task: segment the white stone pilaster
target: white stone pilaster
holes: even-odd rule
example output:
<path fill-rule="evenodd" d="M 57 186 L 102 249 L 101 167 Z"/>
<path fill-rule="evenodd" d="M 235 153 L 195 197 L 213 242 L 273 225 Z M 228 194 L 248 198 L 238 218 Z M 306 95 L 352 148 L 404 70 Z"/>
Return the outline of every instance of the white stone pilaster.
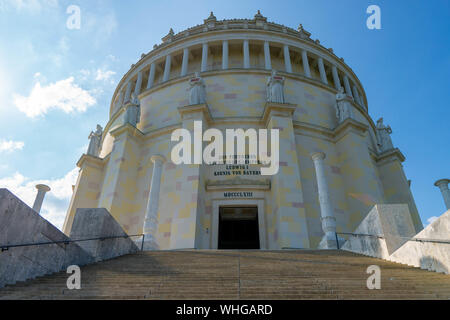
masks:
<path fill-rule="evenodd" d="M 171 54 L 167 55 L 165 61 L 165 65 L 163 77 L 163 82 L 168 81 L 169 79 L 171 68 Z"/>
<path fill-rule="evenodd" d="M 33 210 L 37 212 L 37 213 L 41 213 L 40 212 L 45 195 L 45 194 L 51 190 L 47 185 L 41 184 L 36 185 L 36 187 L 38 191 L 33 206 Z"/>
<path fill-rule="evenodd" d="M 272 69 L 271 62 L 270 49 L 270 45 L 268 41 L 265 41 L 264 44 L 264 50 L 265 64 L 265 68 L 266 70 L 270 70 Z"/>
<path fill-rule="evenodd" d="M 318 190 L 318 194 L 321 214 L 322 228 L 325 234 L 320 243 L 319 247 L 323 249 L 337 249 L 336 238 L 336 220 L 334 216 L 329 193 L 324 164 L 325 154 L 321 152 L 316 152 L 311 155 L 315 167 Z"/>
<path fill-rule="evenodd" d="M 284 51 L 285 70 L 286 72 L 291 73 L 292 73 L 292 68 L 291 63 L 289 50 L 289 46 L 288 45 L 284 45 L 283 49 Z"/>
<path fill-rule="evenodd" d="M 151 88 L 153 85 L 155 77 L 155 63 L 153 62 L 150 67 L 148 81 L 147 85 L 147 89 Z"/>
<path fill-rule="evenodd" d="M 318 58 L 318 64 L 321 81 L 325 84 L 329 84 L 328 83 L 327 79 L 324 65 L 323 58 L 319 57 Z"/>
<path fill-rule="evenodd" d="M 222 44 L 222 69 L 224 70 L 228 69 L 228 62 L 229 52 L 228 41 L 226 40 L 224 40 Z"/>
<path fill-rule="evenodd" d="M 436 181 L 434 185 L 438 187 L 440 189 L 445 205 L 447 210 L 450 210 L 450 191 L 448 186 L 450 182 L 450 179 L 441 179 L 437 181 Z"/>
<path fill-rule="evenodd" d="M 345 91 L 347 95 L 353 98 L 353 94 L 352 94 L 350 85 L 349 80 L 347 76 L 347 75 L 344 74 L 343 79 L 344 83 Z"/>
<path fill-rule="evenodd" d="M 202 55 L 201 68 L 201 72 L 203 72 L 207 71 L 208 61 L 208 43 L 203 43 L 202 48 Z"/>
<path fill-rule="evenodd" d="M 143 232 L 144 234 L 144 249 L 149 250 L 158 248 L 155 237 L 157 230 L 158 220 L 157 218 L 159 201 L 159 197 L 161 180 L 163 164 L 165 162 L 165 158 L 159 155 L 155 155 L 150 158 L 154 165 L 152 175 L 149 196 L 145 216 Z"/>
<path fill-rule="evenodd" d="M 183 51 L 182 65 L 181 70 L 180 76 L 184 76 L 187 75 L 188 70 L 189 52 L 189 48 L 184 48 Z"/>
<path fill-rule="evenodd" d="M 332 73 L 333 79 L 335 86 L 336 90 L 339 90 L 341 87 L 341 85 L 337 69 L 338 68 L 334 65 L 332 65 Z"/>
<path fill-rule="evenodd" d="M 250 68 L 250 61 L 249 46 L 249 42 L 248 40 L 244 40 L 243 43 L 243 67 L 247 69 Z"/>

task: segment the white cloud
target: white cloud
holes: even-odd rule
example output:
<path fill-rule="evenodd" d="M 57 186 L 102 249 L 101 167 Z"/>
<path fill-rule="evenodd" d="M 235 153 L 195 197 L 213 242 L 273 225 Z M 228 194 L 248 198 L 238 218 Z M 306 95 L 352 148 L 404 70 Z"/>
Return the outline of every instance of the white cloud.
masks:
<path fill-rule="evenodd" d="M 73 76 L 66 79 L 42 87 L 39 81 L 35 84 L 29 96 L 27 97 L 15 94 L 14 97 L 14 103 L 18 109 L 29 117 L 33 118 L 45 114 L 52 109 L 59 109 L 67 113 L 80 112 L 85 112 L 88 108 L 96 103 L 96 99 L 87 91 L 75 84 Z"/>
<path fill-rule="evenodd" d="M 10 140 L 9 141 L 5 140 L 0 140 L 0 153 L 3 152 L 9 152 L 7 153 L 17 150 L 22 150 L 24 146 L 24 142 L 20 141 L 16 141 Z"/>
<path fill-rule="evenodd" d="M 58 6 L 58 0 L 0 0 L 0 10 L 5 11 L 9 9 L 14 9 L 18 11 L 27 11 L 31 13 L 38 13 L 44 8 L 54 8 Z"/>
<path fill-rule="evenodd" d="M 60 229 L 62 228 L 72 193 L 72 187 L 76 182 L 79 169 L 75 168 L 61 178 L 49 180 L 32 180 L 17 172 L 12 176 L 0 179 L 0 188 L 7 188 L 24 202 L 31 207 L 33 205 L 37 192 L 35 188 L 35 184 L 45 184 L 50 186 L 51 190 L 45 197 L 41 211 L 42 216 Z"/>
<path fill-rule="evenodd" d="M 437 219 L 439 218 L 437 216 L 433 216 L 427 219 L 428 225 L 432 223 Z"/>
<path fill-rule="evenodd" d="M 96 74 L 96 78 L 94 79 L 99 81 L 106 80 L 107 80 L 111 78 L 112 76 L 116 74 L 116 72 L 110 70 L 106 70 L 104 71 L 100 69 L 97 69 Z"/>

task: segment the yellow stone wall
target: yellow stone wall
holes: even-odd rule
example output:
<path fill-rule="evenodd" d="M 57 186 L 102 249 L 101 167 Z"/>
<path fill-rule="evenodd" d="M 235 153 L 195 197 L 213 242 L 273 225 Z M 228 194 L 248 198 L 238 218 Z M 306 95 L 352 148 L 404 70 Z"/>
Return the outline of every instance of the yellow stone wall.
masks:
<path fill-rule="evenodd" d="M 250 176 L 244 178 L 258 180 L 271 179 L 271 190 L 264 192 L 266 232 L 270 248 L 293 247 L 316 248 L 323 234 L 321 225 L 315 172 L 311 157 L 312 152 L 322 151 L 327 155 L 325 162 L 327 170 L 326 174 L 337 224 L 337 231 L 352 232 L 376 203 L 408 203 L 417 227 L 421 224 L 400 163 L 378 164 L 373 123 L 355 104 L 354 110 L 355 120 L 359 127 L 343 129 L 340 135 L 336 133 L 337 122 L 334 108 L 336 91 L 317 82 L 286 74 L 285 92 L 286 102 L 296 105 L 294 114 L 290 117 L 274 117 L 269 119 L 267 127 L 280 129 L 280 170 L 278 175 L 272 177 Z M 69 232 L 76 207 L 105 207 L 130 235 L 142 232 L 153 167 L 150 157 L 157 154 L 164 156 L 167 160 L 163 166 L 158 216 L 157 240 L 161 249 L 188 248 L 207 248 L 210 244 L 210 233 L 212 229 L 214 198 L 213 193 L 205 189 L 207 180 L 233 180 L 232 176 L 214 176 L 213 172 L 221 168 L 203 165 L 174 165 L 170 159 L 171 147 L 170 134 L 173 129 L 181 127 L 192 129 L 193 119 L 183 119 L 178 108 L 188 105 L 187 78 L 157 85 L 141 94 L 141 120 L 136 129 L 123 127 L 123 116 L 117 117 L 108 124 L 99 161 L 103 164 L 94 169 L 87 165 L 82 167 L 68 214 L 64 232 Z M 269 72 L 240 69 L 220 72 L 209 72 L 202 75 L 206 85 L 208 107 L 213 120 L 208 126 L 224 130 L 228 128 L 266 128 L 261 119 L 266 105 L 266 80 Z M 235 48 L 230 46 L 229 67 L 237 66 L 243 60 Z M 213 67 L 221 63 L 220 55 L 211 56 L 210 62 Z M 273 68 L 281 69 L 281 60 L 273 59 Z M 262 64 L 261 57 L 253 57 L 251 64 Z"/>

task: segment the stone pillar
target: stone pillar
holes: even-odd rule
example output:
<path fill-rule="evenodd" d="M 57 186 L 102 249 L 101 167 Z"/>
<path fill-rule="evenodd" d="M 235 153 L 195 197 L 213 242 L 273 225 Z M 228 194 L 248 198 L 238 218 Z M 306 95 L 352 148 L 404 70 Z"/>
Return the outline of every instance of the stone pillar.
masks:
<path fill-rule="evenodd" d="M 384 198 L 384 201 L 377 203 L 392 204 L 407 204 L 409 208 L 409 212 L 417 234 L 423 229 L 423 227 L 407 178 L 403 170 L 402 162 L 406 159 L 404 157 L 398 149 L 392 149 L 384 152 L 376 159 L 376 164 L 378 175 L 380 180 Z M 355 190 L 362 190 L 364 186 L 357 186 Z"/>
<path fill-rule="evenodd" d="M 347 224 L 342 226 L 344 232 L 352 232 L 360 223 L 362 219 L 372 208 L 376 204 L 384 203 L 384 197 L 382 185 L 378 178 L 378 170 L 367 144 L 368 126 L 351 118 L 347 118 L 334 129 L 334 133 L 336 152 L 339 156 L 335 165 L 339 167 L 343 183 L 341 189 L 346 197 L 348 215 L 356 217 L 353 219 L 347 219 Z"/>
<path fill-rule="evenodd" d="M 132 87 L 132 83 L 130 80 L 127 84 L 126 92 L 125 93 L 124 102 L 125 104 L 130 101 Z"/>
<path fill-rule="evenodd" d="M 204 43 L 202 46 L 202 55 L 201 68 L 201 72 L 203 72 L 207 71 L 208 57 L 208 43 Z"/>
<path fill-rule="evenodd" d="M 169 79 L 171 68 L 171 54 L 167 55 L 165 61 L 165 65 L 163 77 L 163 82 L 168 81 Z"/>
<path fill-rule="evenodd" d="M 448 185 L 450 183 L 450 179 L 441 179 L 437 181 L 436 181 L 434 185 L 438 187 L 440 189 L 445 205 L 447 210 L 450 210 L 450 191 Z"/>
<path fill-rule="evenodd" d="M 270 50 L 270 46 L 268 41 L 265 41 L 264 44 L 264 50 L 265 64 L 265 68 L 266 70 L 270 70 L 272 69 L 271 62 Z"/>
<path fill-rule="evenodd" d="M 182 63 L 181 72 L 180 76 L 184 76 L 187 75 L 188 71 L 188 66 L 189 54 L 189 50 L 188 48 L 184 48 L 183 50 L 183 54 Z"/>
<path fill-rule="evenodd" d="M 222 69 L 224 70 L 228 69 L 228 58 L 229 54 L 228 41 L 226 40 L 224 40 L 222 44 Z"/>
<path fill-rule="evenodd" d="M 141 91 L 142 81 L 142 71 L 139 71 L 137 77 L 137 79 L 134 92 L 135 92 L 136 95 L 139 95 Z"/>
<path fill-rule="evenodd" d="M 243 63 L 243 67 L 247 69 L 250 68 L 250 61 L 249 46 L 249 42 L 248 40 L 244 40 L 243 43 L 243 59 L 244 57 Z"/>
<path fill-rule="evenodd" d="M 336 219 L 334 216 L 331 202 L 328 187 L 325 170 L 324 161 L 326 155 L 321 152 L 316 152 L 311 155 L 314 165 L 315 169 L 318 188 L 318 193 L 321 215 L 322 229 L 325 234 L 320 243 L 318 248 L 325 249 L 337 249 L 336 238 Z"/>
<path fill-rule="evenodd" d="M 153 86 L 155 75 L 155 63 L 153 62 L 150 66 L 149 74 L 148 78 L 147 89 L 149 89 Z"/>
<path fill-rule="evenodd" d="M 318 60 L 318 64 L 321 81 L 325 84 L 329 84 L 328 83 L 327 79 L 324 65 L 323 58 L 319 57 Z"/>
<path fill-rule="evenodd" d="M 158 219 L 158 205 L 159 199 L 161 178 L 163 165 L 165 161 L 164 157 L 160 155 L 155 155 L 150 158 L 154 165 L 151 180 L 149 196 L 146 209 L 143 231 L 144 235 L 144 249 L 146 250 L 159 249 L 155 239 L 155 235 L 157 231 Z"/>
<path fill-rule="evenodd" d="M 119 93 L 119 95 L 116 102 L 116 110 L 120 109 L 122 107 L 123 103 L 123 91 L 122 89 Z"/>
<path fill-rule="evenodd" d="M 273 199 L 272 208 L 273 225 L 274 231 L 269 233 L 268 237 L 269 243 L 269 249 L 294 248 L 310 248 L 309 237 L 302 183 L 297 152 L 297 150 L 292 117 L 297 105 L 267 102 L 265 108 L 263 115 L 263 122 L 268 130 L 275 129 L 279 130 L 279 154 L 283 160 L 283 164 L 279 166 L 279 172 L 267 178 L 271 178 L 271 186 L 270 195 Z"/>
<path fill-rule="evenodd" d="M 341 85 L 337 69 L 338 68 L 334 65 L 332 65 L 332 73 L 333 79 L 335 86 L 336 90 L 339 90 L 341 87 Z"/>
<path fill-rule="evenodd" d="M 307 52 L 306 50 L 302 50 L 302 59 L 303 67 L 305 75 L 305 76 L 311 78 L 311 75 L 309 63 L 308 59 Z"/>
<path fill-rule="evenodd" d="M 357 87 L 355 86 L 357 85 L 353 85 L 353 95 L 356 102 L 360 105 L 361 105 L 361 102 Z"/>
<path fill-rule="evenodd" d="M 38 191 L 33 206 L 33 210 L 37 212 L 38 213 L 40 213 L 41 207 L 46 193 L 50 191 L 51 189 L 47 185 L 41 184 L 36 185 L 36 187 Z"/>
<path fill-rule="evenodd" d="M 349 80 L 347 76 L 347 75 L 344 74 L 343 79 L 344 83 L 345 91 L 347 95 L 353 98 L 353 97 L 350 86 Z"/>
<path fill-rule="evenodd" d="M 291 63 L 289 50 L 289 46 L 288 45 L 284 45 L 283 49 L 284 51 L 285 70 L 286 72 L 291 73 L 292 73 L 292 68 Z"/>
<path fill-rule="evenodd" d="M 105 163 L 103 159 L 89 155 L 83 154 L 77 163 L 77 165 L 80 169 L 76 183 L 73 189 L 73 193 L 65 219 L 62 231 L 69 237 L 77 208 L 99 208 L 99 201 L 97 197 L 101 192 L 102 181 L 105 168 Z"/>
<path fill-rule="evenodd" d="M 202 240 L 208 237 L 202 225 L 202 216 L 205 209 L 205 174 L 206 166 L 198 164 L 185 164 L 183 163 L 176 166 L 180 173 L 170 182 L 178 186 L 176 192 L 179 197 L 179 201 L 173 203 L 172 210 L 170 249 L 201 248 Z M 195 128 L 195 122 L 200 120 L 203 130 L 206 130 L 208 125 L 212 121 L 208 106 L 205 104 L 198 104 L 196 105 L 189 105 L 178 108 L 182 122 L 182 128 L 190 132 L 191 137 L 197 135 Z"/>
<path fill-rule="evenodd" d="M 123 204 L 126 203 L 135 203 L 138 192 L 131 192 L 131 190 L 135 190 L 140 159 L 141 145 L 143 134 L 136 128 L 127 123 L 110 131 L 111 136 L 115 139 L 112 150 L 110 154 L 110 160 L 102 173 L 102 177 L 108 177 L 108 183 L 103 184 L 100 193 L 95 195 L 97 204 L 94 208 L 106 208 L 110 213 L 124 229 L 125 232 L 130 232 L 127 217 L 136 212 L 130 212 L 130 210 L 137 210 Z M 96 183 L 102 184 L 101 180 Z M 84 197 L 93 197 L 91 195 Z M 132 232 L 137 232 L 133 229 Z"/>

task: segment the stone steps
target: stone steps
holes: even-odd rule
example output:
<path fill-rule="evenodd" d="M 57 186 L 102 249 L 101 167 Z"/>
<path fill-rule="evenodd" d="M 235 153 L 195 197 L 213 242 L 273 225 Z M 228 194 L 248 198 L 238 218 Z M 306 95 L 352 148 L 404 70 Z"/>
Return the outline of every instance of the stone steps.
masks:
<path fill-rule="evenodd" d="M 65 286 L 69 274 L 62 272 L 23 282 L 0 289 L 0 299 L 197 299 L 201 300 L 208 299 L 450 299 L 450 276 L 426 271 L 391 262 L 337 250 L 316 251 L 308 250 L 260 251 L 248 250 L 232 250 L 228 251 L 206 250 L 186 250 L 182 251 L 165 251 L 141 252 L 82 267 L 81 280 L 82 290 L 70 290 Z M 381 268 L 381 290 L 370 290 L 365 286 L 368 276 L 366 268 L 373 263 Z"/>

